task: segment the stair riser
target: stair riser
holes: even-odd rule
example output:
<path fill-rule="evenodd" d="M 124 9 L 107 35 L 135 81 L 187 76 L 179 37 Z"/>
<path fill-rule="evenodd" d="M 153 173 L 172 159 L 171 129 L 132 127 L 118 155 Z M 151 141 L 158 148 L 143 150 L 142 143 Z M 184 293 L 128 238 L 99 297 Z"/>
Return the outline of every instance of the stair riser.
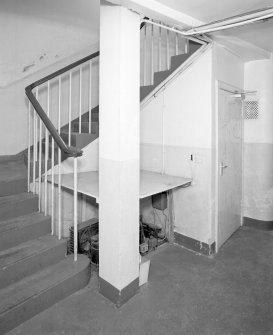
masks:
<path fill-rule="evenodd" d="M 2 220 L 6 220 L 20 216 L 29 214 L 38 211 L 38 197 L 34 197 L 32 198 L 23 200 L 23 201 L 9 203 L 5 204 L 0 207 L 0 219 Z"/>
<path fill-rule="evenodd" d="M 173 57 L 171 57 L 171 70 L 174 71 L 187 60 L 190 56 L 190 54 L 184 54 L 186 55 L 181 55 Z"/>
<path fill-rule="evenodd" d="M 21 229 L 11 229 L 11 230 L 1 234 L 0 237 L 0 250 L 4 250 L 15 246 L 19 244 L 27 241 L 50 233 L 51 231 L 51 225 L 50 218 L 46 217 L 45 216 L 45 220 L 35 224 L 27 226 Z"/>
<path fill-rule="evenodd" d="M 155 72 L 154 77 L 154 85 L 157 86 L 166 79 L 170 75 L 172 71 L 163 71 L 159 72 Z"/>
<path fill-rule="evenodd" d="M 5 182 L 0 183 L 0 197 L 3 196 L 13 195 L 15 194 L 22 193 L 27 191 L 27 179 L 25 178 L 21 178 L 23 179 L 18 179 L 13 181 Z"/>
<path fill-rule="evenodd" d="M 0 289 L 22 279 L 23 278 L 41 270 L 46 267 L 55 264 L 64 258 L 66 253 L 66 242 L 47 250 L 45 250 L 30 257 L 26 258 L 19 262 L 12 264 L 4 269 L 0 269 Z"/>
<path fill-rule="evenodd" d="M 38 295 L 36 295 L 22 304 L 18 305 L 14 308 L 0 315 L 0 335 L 2 335 L 14 328 L 23 322 L 29 319 L 34 316 L 53 305 L 60 300 L 61 300 L 79 290 L 83 288 L 88 284 L 90 277 L 90 268 L 88 267 L 83 270 L 75 275 L 61 282 L 47 290 L 42 292 Z"/>
<path fill-rule="evenodd" d="M 73 134 L 71 137 L 71 145 L 78 148 L 83 148 L 90 143 L 99 136 L 95 134 Z M 63 141 L 64 140 L 67 144 L 68 138 L 68 134 L 62 134 Z"/>

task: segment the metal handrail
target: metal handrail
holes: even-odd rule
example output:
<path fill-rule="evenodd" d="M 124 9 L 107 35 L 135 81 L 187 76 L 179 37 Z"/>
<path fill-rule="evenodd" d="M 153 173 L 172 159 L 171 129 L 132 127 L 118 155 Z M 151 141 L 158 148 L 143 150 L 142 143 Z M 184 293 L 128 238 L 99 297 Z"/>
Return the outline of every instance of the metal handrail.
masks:
<path fill-rule="evenodd" d="M 82 150 L 72 146 L 67 146 L 56 129 L 44 110 L 36 98 L 32 91 L 35 87 L 39 86 L 52 79 L 55 78 L 88 61 L 99 56 L 99 51 L 98 51 L 75 62 L 47 76 L 43 78 L 36 81 L 25 88 L 25 92 L 27 96 L 33 107 L 41 119 L 47 129 L 51 135 L 54 139 L 57 145 L 60 149 L 62 151 L 66 154 L 71 157 L 77 157 L 82 156 Z"/>

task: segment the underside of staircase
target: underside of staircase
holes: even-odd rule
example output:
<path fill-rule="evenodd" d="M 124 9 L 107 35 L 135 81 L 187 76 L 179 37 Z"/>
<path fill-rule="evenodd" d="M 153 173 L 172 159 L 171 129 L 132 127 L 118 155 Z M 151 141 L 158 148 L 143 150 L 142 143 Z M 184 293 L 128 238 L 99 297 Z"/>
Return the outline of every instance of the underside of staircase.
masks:
<path fill-rule="evenodd" d="M 51 218 L 38 212 L 38 196 L 27 192 L 27 183 L 26 170 L 23 159 L 0 161 L 0 334 L 4 334 L 18 325 L 62 299 L 87 285 L 90 277 L 90 261 L 85 255 L 78 255 L 78 261 L 74 262 L 72 255 L 66 256 L 67 243 L 65 239 L 59 240 L 51 234 Z"/>

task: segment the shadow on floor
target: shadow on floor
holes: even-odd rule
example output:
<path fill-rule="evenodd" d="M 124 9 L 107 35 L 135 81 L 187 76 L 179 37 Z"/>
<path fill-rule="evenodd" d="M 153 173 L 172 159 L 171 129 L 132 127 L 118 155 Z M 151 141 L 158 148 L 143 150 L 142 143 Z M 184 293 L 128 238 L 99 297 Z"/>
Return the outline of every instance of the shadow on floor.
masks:
<path fill-rule="evenodd" d="M 152 261 L 150 270 L 149 283 L 141 288 L 138 294 L 118 310 L 108 301 L 97 292 L 97 279 L 95 274 L 86 288 L 69 297 L 11 331 L 8 335 L 41 335 L 45 334 L 94 335 L 167 335 L 221 335 L 232 334 L 251 335 L 257 334 L 268 335 L 273 333 L 273 234 L 269 232 L 262 232 L 243 227 L 233 235 L 216 256 L 211 258 L 195 254 L 178 246 L 165 245 L 152 255 Z"/>

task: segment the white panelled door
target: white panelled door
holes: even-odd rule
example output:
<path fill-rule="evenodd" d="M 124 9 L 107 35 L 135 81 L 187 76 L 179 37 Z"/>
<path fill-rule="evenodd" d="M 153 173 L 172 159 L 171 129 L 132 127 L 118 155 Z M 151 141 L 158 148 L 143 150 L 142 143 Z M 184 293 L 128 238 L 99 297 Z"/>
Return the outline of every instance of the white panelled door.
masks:
<path fill-rule="evenodd" d="M 242 99 L 234 94 L 228 92 L 219 88 L 218 101 L 218 228 L 217 249 L 240 227 L 242 220 L 242 159 L 243 155 L 242 136 Z"/>

